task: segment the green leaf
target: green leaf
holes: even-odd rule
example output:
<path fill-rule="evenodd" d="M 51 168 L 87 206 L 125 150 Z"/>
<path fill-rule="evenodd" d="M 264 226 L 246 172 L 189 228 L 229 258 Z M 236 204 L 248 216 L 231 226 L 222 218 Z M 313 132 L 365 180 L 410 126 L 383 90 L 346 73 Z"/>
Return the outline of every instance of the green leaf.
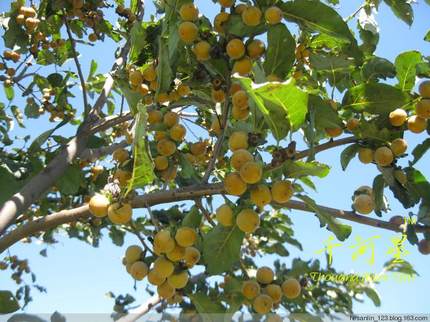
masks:
<path fill-rule="evenodd" d="M 7 200 L 13 195 L 24 185 L 25 181 L 18 181 L 11 171 L 8 169 L 6 165 L 1 165 L 0 168 L 0 176 L 2 179 L 2 188 L 0 191 L 0 204 L 2 204 Z"/>
<path fill-rule="evenodd" d="M 159 61 L 156 69 L 157 73 L 157 77 L 158 85 L 157 94 L 161 92 L 167 92 L 171 89 L 171 85 L 173 74 L 170 64 L 169 56 L 168 39 L 164 38 L 165 37 L 160 37 L 159 44 L 159 50 L 158 57 Z"/>
<path fill-rule="evenodd" d="M 205 235 L 203 241 L 203 260 L 207 266 L 207 272 L 211 275 L 216 275 L 222 273 L 231 269 L 234 263 L 239 262 L 240 250 L 244 236 L 244 234 L 236 225 L 231 228 L 228 228 L 218 225 Z"/>
<path fill-rule="evenodd" d="M 135 114 L 138 112 L 137 106 L 142 97 L 140 93 L 131 90 L 128 83 L 126 81 L 122 80 L 117 80 L 117 82 L 116 82 L 122 93 L 126 99 L 132 113 Z"/>
<path fill-rule="evenodd" d="M 131 29 L 130 34 L 131 45 L 130 54 L 130 62 L 133 63 L 137 60 L 140 53 L 143 48 L 145 48 L 146 44 L 146 31 L 143 26 L 143 23 L 140 21 L 136 21 Z"/>
<path fill-rule="evenodd" d="M 81 183 L 84 179 L 83 174 L 79 166 L 75 165 L 68 167 L 66 171 L 64 172 L 63 176 L 56 181 L 56 185 L 61 193 L 64 194 L 68 195 L 72 195 L 77 193 L 80 187 Z"/>
<path fill-rule="evenodd" d="M 339 14 L 332 8 L 324 4 L 318 0 L 295 0 L 279 4 L 279 6 L 283 11 L 285 19 L 295 22 L 313 31 L 315 31 L 330 35 L 348 41 L 355 41 L 353 36 L 348 26 Z"/>
<path fill-rule="evenodd" d="M 412 165 L 416 164 L 422 157 L 430 148 L 430 138 L 427 138 L 421 143 L 416 146 L 412 152 L 412 154 L 414 157 L 414 159 L 411 164 Z"/>
<path fill-rule="evenodd" d="M 125 232 L 123 230 L 119 230 L 118 228 L 113 225 L 112 225 L 109 230 L 109 236 L 111 239 L 114 245 L 121 247 L 124 243 Z"/>
<path fill-rule="evenodd" d="M 392 78 L 396 76 L 396 70 L 394 64 L 388 60 L 384 58 L 374 56 L 368 61 L 363 65 L 362 72 L 363 76 L 366 81 L 370 81 L 378 79 L 383 79 Z"/>
<path fill-rule="evenodd" d="M 426 34 L 424 38 L 425 41 L 430 42 L 430 29 Z"/>
<path fill-rule="evenodd" d="M 344 96 L 342 104 L 343 104 L 343 108 L 348 109 L 350 108 L 356 111 L 365 111 L 374 114 L 388 114 L 396 108 L 403 107 L 409 102 L 408 96 L 399 89 L 390 85 L 379 83 L 366 83 L 350 88 Z"/>
<path fill-rule="evenodd" d="M 375 306 L 379 307 L 381 305 L 381 301 L 379 296 L 376 290 L 370 287 L 366 287 L 364 288 L 363 289 L 364 293 L 371 299 Z"/>
<path fill-rule="evenodd" d="M 241 85 L 247 92 L 252 101 L 263 115 L 267 124 L 272 130 L 274 137 L 278 140 L 284 139 L 290 130 L 295 131 L 302 125 L 305 120 L 307 111 L 308 95 L 297 87 L 293 79 L 283 83 L 275 83 L 253 84 L 249 78 L 239 78 Z"/>
<path fill-rule="evenodd" d="M 360 147 L 358 144 L 353 144 L 347 147 L 341 152 L 340 159 L 342 170 L 345 171 L 347 167 L 350 162 L 355 156 L 358 152 Z"/>
<path fill-rule="evenodd" d="M 96 61 L 95 60 L 91 60 L 90 69 L 87 79 L 87 82 L 93 78 L 97 70 L 98 65 Z"/>
<path fill-rule="evenodd" d="M 0 314 L 7 314 L 12 313 L 16 311 L 20 308 L 20 306 L 14 295 L 10 291 L 2 290 L 0 292 Z"/>
<path fill-rule="evenodd" d="M 204 314 L 204 317 L 209 321 L 214 321 L 214 319 L 210 317 L 211 316 L 207 313 L 224 313 L 225 309 L 221 303 L 214 299 L 210 298 L 205 294 L 201 292 L 199 292 L 188 296 L 192 299 L 191 300 L 200 314 Z"/>
<path fill-rule="evenodd" d="M 267 45 L 266 58 L 264 64 L 264 68 L 266 75 L 275 75 L 283 79 L 286 77 L 293 66 L 295 59 L 295 50 L 296 42 L 286 26 L 282 24 L 278 24 L 269 27 L 267 35 L 268 40 Z"/>
<path fill-rule="evenodd" d="M 292 178 L 298 178 L 310 176 L 316 176 L 322 178 L 326 177 L 329 173 L 330 167 L 324 164 L 314 161 L 309 162 L 297 161 L 287 160 L 284 164 L 283 168 L 285 176 Z"/>
<path fill-rule="evenodd" d="M 9 101 L 13 100 L 14 96 L 14 91 L 13 86 L 8 85 L 4 84 L 4 86 L 3 84 L 4 90 L 6 97 Z"/>
<path fill-rule="evenodd" d="M 384 1 L 391 9 L 395 15 L 410 26 L 412 25 L 414 17 L 413 12 L 412 6 L 410 5 L 409 0 L 384 0 Z"/>
<path fill-rule="evenodd" d="M 227 29 L 230 35 L 231 34 L 240 37 L 249 37 L 264 33 L 266 30 L 266 25 L 263 23 L 259 25 L 254 27 L 252 26 L 248 26 L 243 23 L 241 16 L 237 15 L 231 15 L 229 19 L 229 20 L 223 25 L 226 31 Z"/>
<path fill-rule="evenodd" d="M 303 195 L 300 195 L 297 197 L 304 201 L 309 208 L 317 215 L 320 220 L 322 226 L 327 225 L 328 230 L 334 233 L 338 240 L 343 241 L 347 239 L 350 235 L 352 231 L 352 226 L 343 224 L 340 222 L 329 213 L 324 210 L 317 205 L 314 200 L 307 196 Z"/>
<path fill-rule="evenodd" d="M 408 261 L 404 260 L 400 261 L 396 261 L 395 259 L 391 259 L 391 260 L 385 263 L 384 266 L 385 270 L 389 272 L 394 272 L 406 274 L 411 276 L 415 275 L 419 276 L 419 275 Z"/>
<path fill-rule="evenodd" d="M 53 73 L 49 75 L 48 74 L 47 79 L 48 81 L 52 87 L 57 87 L 61 86 L 61 85 L 63 81 L 63 76 L 61 74 L 57 73 Z"/>
<path fill-rule="evenodd" d="M 202 221 L 202 215 L 200 211 L 199 211 L 197 207 L 193 206 L 188 213 L 184 218 L 182 222 L 182 226 L 196 228 L 200 226 Z"/>
<path fill-rule="evenodd" d="M 417 51 L 410 51 L 399 54 L 396 59 L 395 63 L 397 78 L 399 81 L 398 87 L 404 91 L 411 91 L 415 85 L 415 81 L 417 72 L 416 68 L 417 64 L 422 63 L 422 55 Z"/>
<path fill-rule="evenodd" d="M 309 98 L 309 110 L 313 112 L 315 124 L 314 125 L 316 129 L 323 130 L 326 128 L 342 127 L 342 122 L 337 113 L 331 106 L 327 100 L 322 100 L 320 96 L 310 95 Z"/>
<path fill-rule="evenodd" d="M 138 111 L 135 121 L 136 123 L 134 137 L 133 153 L 134 157 L 133 169 L 132 178 L 130 179 L 128 188 L 126 194 L 128 194 L 132 189 L 137 188 L 141 188 L 152 182 L 156 178 L 153 170 L 153 166 L 146 143 L 146 126 L 147 122 L 146 117 L 146 107 L 140 102 L 137 107 Z"/>
<path fill-rule="evenodd" d="M 31 154 L 35 152 L 41 148 L 41 147 L 56 130 L 64 125 L 68 123 L 68 120 L 64 120 L 61 122 L 56 126 L 54 128 L 44 132 L 37 137 L 31 144 L 28 150 L 28 153 Z"/>
<path fill-rule="evenodd" d="M 385 181 L 383 176 L 382 174 L 377 176 L 374 179 L 372 188 L 374 197 L 375 207 L 375 212 L 378 216 L 382 215 L 381 211 L 386 211 L 386 206 L 384 198 L 384 193 Z"/>

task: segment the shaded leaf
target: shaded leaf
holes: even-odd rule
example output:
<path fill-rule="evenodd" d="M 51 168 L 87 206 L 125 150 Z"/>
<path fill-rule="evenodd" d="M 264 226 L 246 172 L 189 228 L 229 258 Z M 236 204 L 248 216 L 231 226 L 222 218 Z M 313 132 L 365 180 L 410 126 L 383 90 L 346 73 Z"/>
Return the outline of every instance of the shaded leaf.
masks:
<path fill-rule="evenodd" d="M 197 207 L 193 206 L 184 218 L 182 222 L 182 226 L 196 228 L 200 226 L 202 221 L 202 215 L 200 211 L 199 211 Z"/>
<path fill-rule="evenodd" d="M 314 161 L 310 162 L 296 161 L 287 160 L 284 164 L 283 168 L 285 176 L 291 178 L 298 178 L 310 176 L 316 176 L 320 178 L 326 177 L 329 173 L 330 167 L 324 164 Z"/>
<path fill-rule="evenodd" d="M 54 127 L 54 128 L 44 132 L 37 137 L 31 144 L 28 150 L 30 154 L 35 152 L 41 148 L 41 147 L 56 130 L 64 125 L 68 123 L 68 120 L 64 120 Z"/>
<path fill-rule="evenodd" d="M 218 302 L 215 300 L 210 298 L 205 294 L 201 292 L 193 294 L 189 296 L 192 302 L 195 306 L 199 314 L 204 314 L 206 321 L 211 321 L 215 320 L 207 313 L 224 313 L 225 309 L 220 302 Z"/>
<path fill-rule="evenodd" d="M 413 10 L 409 0 L 384 0 L 384 1 L 391 9 L 395 15 L 410 26 L 413 22 L 414 17 L 413 12 Z"/>
<path fill-rule="evenodd" d="M 384 192 L 385 183 L 383 175 L 379 175 L 374 178 L 372 189 L 373 191 L 375 205 L 375 209 L 374 210 L 377 215 L 380 216 L 382 215 L 381 211 L 385 211 L 386 209 L 385 201 L 383 192 Z"/>
<path fill-rule="evenodd" d="M 218 225 L 205 235 L 203 241 L 203 260 L 207 266 L 207 272 L 211 275 L 215 275 L 227 271 L 239 260 L 240 250 L 244 236 L 244 234 L 236 225 L 231 228 L 228 228 Z"/>
<path fill-rule="evenodd" d="M 416 164 L 421 158 L 430 148 L 430 138 L 427 138 L 421 143 L 416 146 L 412 152 L 412 154 L 414 157 L 414 158 L 411 164 L 412 165 Z"/>
<path fill-rule="evenodd" d="M 56 181 L 56 185 L 61 193 L 63 194 L 72 195 L 77 193 L 79 189 L 80 185 L 83 180 L 83 174 L 79 166 L 75 165 L 71 166 L 70 165 L 64 173 L 63 176 Z"/>
<path fill-rule="evenodd" d="M 359 150 L 360 146 L 357 144 L 353 144 L 347 147 L 341 152 L 340 159 L 341 166 L 343 171 L 345 171 L 347 167 L 351 160 L 355 157 Z"/>
<path fill-rule="evenodd" d="M 0 314 L 5 314 L 12 313 L 16 311 L 20 308 L 20 306 L 14 295 L 10 291 L 2 290 L 0 292 Z"/>

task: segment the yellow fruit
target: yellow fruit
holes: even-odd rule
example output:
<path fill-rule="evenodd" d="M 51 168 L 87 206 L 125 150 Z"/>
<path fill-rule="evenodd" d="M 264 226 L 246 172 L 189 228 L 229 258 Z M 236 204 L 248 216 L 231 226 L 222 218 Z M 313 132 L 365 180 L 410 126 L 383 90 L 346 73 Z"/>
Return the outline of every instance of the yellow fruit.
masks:
<path fill-rule="evenodd" d="M 260 40 L 256 39 L 253 39 L 247 46 L 247 52 L 248 56 L 252 59 L 256 59 L 262 56 L 265 51 L 265 47 L 264 43 Z"/>
<path fill-rule="evenodd" d="M 167 169 L 169 165 L 168 160 L 168 158 L 164 156 L 157 156 L 154 160 L 154 165 L 156 170 L 163 170 Z"/>
<path fill-rule="evenodd" d="M 139 260 L 141 257 L 143 251 L 141 247 L 137 245 L 131 245 L 133 246 L 129 246 L 126 251 L 125 256 L 126 263 L 133 263 Z"/>
<path fill-rule="evenodd" d="M 194 53 L 198 61 L 206 61 L 210 59 L 210 57 L 211 45 L 206 41 L 201 41 L 194 45 L 193 50 Z"/>
<path fill-rule="evenodd" d="M 393 162 L 394 158 L 393 152 L 392 152 L 390 148 L 386 147 L 381 147 L 375 150 L 374 159 L 377 164 L 381 166 L 388 166 Z"/>
<path fill-rule="evenodd" d="M 242 109 L 247 109 L 248 107 L 248 97 L 245 91 L 241 90 L 235 92 L 232 97 L 232 101 L 233 105 L 237 106 Z"/>
<path fill-rule="evenodd" d="M 283 14 L 281 9 L 275 6 L 273 6 L 266 9 L 265 14 L 265 18 L 267 22 L 267 23 L 272 25 L 280 23 L 283 17 Z"/>
<path fill-rule="evenodd" d="M 154 140 L 158 142 L 159 141 L 163 139 L 167 138 L 167 135 L 165 131 L 155 131 L 154 136 Z"/>
<path fill-rule="evenodd" d="M 138 88 L 138 92 L 143 96 L 147 95 L 149 91 L 149 89 L 148 85 L 142 83 Z"/>
<path fill-rule="evenodd" d="M 359 119 L 355 118 L 352 118 L 348 120 L 346 126 L 347 129 L 352 132 L 355 129 L 359 126 Z"/>
<path fill-rule="evenodd" d="M 404 225 L 405 219 L 401 216 L 395 215 L 397 216 L 392 216 L 389 220 L 389 222 L 398 226 L 402 225 L 403 223 Z"/>
<path fill-rule="evenodd" d="M 247 57 L 245 57 L 241 59 L 236 61 L 235 62 L 233 66 L 233 73 L 237 73 L 242 76 L 244 76 L 250 73 L 252 69 L 252 61 Z"/>
<path fill-rule="evenodd" d="M 357 194 L 365 194 L 373 197 L 373 189 L 371 187 L 364 185 L 365 186 L 360 186 L 360 187 L 356 189 L 354 193 Z"/>
<path fill-rule="evenodd" d="M 374 202 L 372 196 L 371 196 L 367 194 L 360 194 L 354 198 L 353 206 L 356 211 L 361 214 L 367 214 L 371 213 L 374 209 Z"/>
<path fill-rule="evenodd" d="M 174 264 L 170 261 L 167 259 L 163 257 L 158 257 L 154 262 L 153 270 L 154 270 L 162 277 L 166 278 L 172 274 L 174 270 Z"/>
<path fill-rule="evenodd" d="M 220 12 L 222 13 L 217 14 L 214 19 L 214 29 L 219 33 L 224 33 L 223 24 L 228 21 L 230 16 L 229 14 L 225 12 Z"/>
<path fill-rule="evenodd" d="M 199 10 L 198 9 L 191 1 L 190 3 L 184 4 L 181 7 L 179 11 L 180 16 L 182 20 L 187 21 L 194 21 L 198 19 Z"/>
<path fill-rule="evenodd" d="M 225 176 L 224 181 L 224 187 L 227 193 L 233 195 L 239 196 L 246 192 L 247 187 L 247 184 L 242 180 L 239 174 L 240 173 L 235 172 L 229 174 Z"/>
<path fill-rule="evenodd" d="M 170 128 L 177 124 L 178 124 L 179 120 L 179 116 L 178 114 L 174 112 L 169 111 L 167 112 L 166 112 L 163 118 L 163 122 L 166 126 Z"/>
<path fill-rule="evenodd" d="M 172 287 L 167 281 L 157 287 L 157 292 L 160 297 L 166 299 L 173 297 L 175 294 L 175 289 L 176 288 Z"/>
<path fill-rule="evenodd" d="M 257 7 L 253 6 L 248 6 L 242 13 L 241 15 L 243 23 L 248 26 L 256 26 L 260 24 L 261 20 L 262 14 L 261 10 Z"/>
<path fill-rule="evenodd" d="M 237 5 L 236 4 L 234 11 L 237 14 L 241 15 L 244 10 L 246 9 L 247 5 L 242 3 Z"/>
<path fill-rule="evenodd" d="M 180 294 L 175 293 L 172 297 L 167 299 L 166 302 L 171 305 L 176 304 L 178 304 L 182 302 L 183 300 L 183 296 Z"/>
<path fill-rule="evenodd" d="M 300 294 L 301 292 L 301 288 L 300 284 L 296 279 L 292 278 L 283 282 L 281 286 L 283 292 L 285 296 L 289 299 L 293 299 L 297 298 Z"/>
<path fill-rule="evenodd" d="M 110 202 L 108 198 L 103 195 L 99 194 L 96 194 L 90 199 L 89 204 L 89 209 L 92 215 L 96 216 L 97 217 L 103 217 L 107 216 L 108 212 L 108 208 L 110 204 Z"/>
<path fill-rule="evenodd" d="M 176 178 L 177 174 L 177 166 L 173 166 L 169 168 L 160 172 L 160 178 L 164 180 L 166 182 L 172 181 Z"/>
<path fill-rule="evenodd" d="M 194 247 L 186 247 L 185 249 L 184 260 L 187 266 L 187 267 L 191 268 L 192 267 L 199 262 L 200 258 L 200 253 L 198 249 Z"/>
<path fill-rule="evenodd" d="M 232 133 L 228 141 L 228 145 L 230 150 L 233 151 L 240 149 L 247 149 L 248 147 L 248 134 L 245 132 L 241 131 L 237 131 Z"/>
<path fill-rule="evenodd" d="M 249 116 L 249 109 L 243 109 L 235 105 L 233 105 L 232 111 L 231 115 L 233 119 L 238 120 L 246 120 Z"/>
<path fill-rule="evenodd" d="M 170 130 L 170 136 L 174 141 L 181 142 L 184 138 L 186 134 L 186 129 L 183 125 L 179 124 L 175 124 Z"/>
<path fill-rule="evenodd" d="M 246 233 L 251 233 L 253 232 L 259 227 L 260 223 L 260 219 L 257 213 L 251 209 L 244 209 L 237 215 L 236 222 L 237 225 L 240 230 Z"/>
<path fill-rule="evenodd" d="M 403 125 L 406 121 L 407 117 L 407 114 L 405 110 L 399 108 L 389 113 L 389 120 L 391 124 L 391 125 L 396 126 L 398 127 Z"/>
<path fill-rule="evenodd" d="M 19 13 L 23 15 L 27 18 L 28 17 L 34 17 L 36 16 L 36 12 L 34 8 L 30 7 L 26 7 L 22 6 L 19 10 Z M 80 1 L 78 0 L 74 0 L 73 3 L 74 4 L 76 3 L 74 2 Z M 74 7 L 76 8 L 75 5 Z M 80 0 L 81 1 L 83 0 Z"/>
<path fill-rule="evenodd" d="M 190 94 L 191 90 L 189 86 L 185 84 L 180 84 L 177 88 L 177 90 L 178 94 L 182 97 L 188 96 Z"/>
<path fill-rule="evenodd" d="M 190 152 L 195 156 L 199 156 L 205 153 L 206 153 L 206 147 L 207 147 L 205 142 L 203 141 L 199 141 L 201 142 L 197 142 L 190 145 Z"/>
<path fill-rule="evenodd" d="M 157 144 L 157 150 L 160 155 L 165 156 L 169 156 L 175 153 L 176 151 L 176 146 L 174 142 L 168 139 L 161 139 Z"/>
<path fill-rule="evenodd" d="M 282 290 L 280 286 L 276 284 L 270 284 L 265 287 L 264 292 L 271 297 L 274 303 L 277 303 L 281 301 L 282 295 Z"/>
<path fill-rule="evenodd" d="M 129 74 L 129 80 L 132 85 L 136 87 L 137 86 L 138 86 L 143 82 L 143 78 L 141 72 L 137 70 L 131 70 Z"/>
<path fill-rule="evenodd" d="M 226 47 L 226 51 L 228 56 L 232 59 L 238 59 L 242 57 L 244 55 L 245 51 L 245 47 L 241 39 L 233 39 L 229 41 Z"/>
<path fill-rule="evenodd" d="M 394 155 L 397 156 L 404 154 L 406 151 L 408 146 L 406 140 L 401 138 L 397 138 L 391 142 L 391 146 L 390 147 Z"/>
<path fill-rule="evenodd" d="M 168 230 L 160 230 L 154 237 L 154 247 L 155 247 L 162 253 L 167 253 L 173 251 L 175 247 L 175 242 L 170 233 Z"/>
<path fill-rule="evenodd" d="M 91 33 L 90 35 L 89 33 L 88 40 L 91 42 L 96 42 L 98 39 L 98 37 L 96 33 Z"/>
<path fill-rule="evenodd" d="M 227 8 L 232 7 L 234 5 L 235 1 L 236 0 L 218 0 L 218 1 L 222 7 Z"/>
<path fill-rule="evenodd" d="M 40 20 L 36 18 L 32 18 L 30 17 L 25 20 L 25 25 L 28 29 L 28 31 L 32 31 L 39 25 L 40 21 Z"/>
<path fill-rule="evenodd" d="M 166 278 L 161 276 L 159 273 L 154 270 L 150 270 L 152 271 L 149 271 L 148 276 L 147 274 L 148 281 L 150 284 L 158 286 L 163 284 L 166 280 Z"/>
<path fill-rule="evenodd" d="M 225 101 L 226 97 L 225 92 L 221 89 L 213 89 L 211 90 L 211 94 L 212 100 L 216 103 L 221 103 Z"/>
<path fill-rule="evenodd" d="M 421 118 L 426 119 L 430 118 L 430 99 L 423 99 L 417 103 L 415 107 L 416 115 Z"/>
<path fill-rule="evenodd" d="M 277 181 L 272 184 L 271 193 L 272 191 L 272 200 L 280 204 L 288 202 L 291 198 L 294 192 L 293 186 L 292 185 L 290 181 Z"/>
<path fill-rule="evenodd" d="M 113 203 L 115 204 L 111 204 L 108 208 L 108 216 L 111 222 L 115 224 L 125 224 L 129 222 L 132 216 L 132 209 L 131 205 L 127 203 L 123 204 L 117 203 Z"/>
<path fill-rule="evenodd" d="M 157 77 L 157 73 L 155 68 L 153 67 L 155 66 L 149 66 L 142 72 L 142 76 L 146 81 L 151 82 L 155 81 Z"/>
<path fill-rule="evenodd" d="M 234 83 L 230 85 L 229 93 L 230 95 L 234 95 L 237 92 L 243 89 L 242 88 L 239 83 Z"/>
<path fill-rule="evenodd" d="M 260 294 L 260 287 L 258 283 L 254 281 L 246 281 L 242 283 L 242 288 L 241 290 L 244 297 L 250 300 L 255 298 L 256 296 Z"/>
<path fill-rule="evenodd" d="M 274 273 L 272 269 L 266 266 L 265 266 L 258 268 L 256 275 L 257 281 L 262 284 L 270 284 L 274 279 Z"/>
<path fill-rule="evenodd" d="M 238 149 L 233 152 L 230 162 L 231 166 L 236 170 L 240 170 L 245 163 L 253 160 L 253 156 L 252 155 L 248 150 L 244 149 Z"/>
<path fill-rule="evenodd" d="M 414 133 L 420 133 L 424 131 L 427 127 L 427 120 L 422 118 L 415 115 L 408 118 L 408 124 L 407 122 L 408 128 L 409 130 Z"/>
<path fill-rule="evenodd" d="M 342 128 L 338 127 L 334 127 L 332 128 L 325 128 L 325 131 L 329 137 L 336 137 L 340 136 L 343 132 Z"/>
<path fill-rule="evenodd" d="M 427 80 L 427 81 L 422 82 L 419 87 L 419 91 L 420 95 L 424 98 L 430 98 L 430 81 Z"/>
<path fill-rule="evenodd" d="M 358 152 L 358 157 L 360 161 L 364 164 L 372 163 L 374 155 L 374 151 L 372 149 L 368 148 L 360 148 Z"/>
<path fill-rule="evenodd" d="M 184 43 L 189 44 L 190 44 L 196 40 L 198 36 L 198 30 L 197 26 L 193 23 L 188 21 L 185 21 L 180 24 L 178 28 L 178 33 L 180 38 Z"/>
<path fill-rule="evenodd" d="M 136 280 L 143 280 L 143 279 L 148 273 L 148 268 L 147 264 L 141 261 L 136 261 L 138 262 L 133 263 L 130 268 L 130 275 Z"/>
<path fill-rule="evenodd" d="M 169 95 L 166 93 L 164 93 L 160 92 L 156 97 L 156 102 L 162 104 L 167 103 L 169 100 Z"/>
<path fill-rule="evenodd" d="M 261 164 L 257 162 L 253 161 L 248 161 L 241 167 L 239 173 L 242 180 L 246 183 L 250 184 L 254 184 L 260 181 L 262 177 L 263 173 L 263 169 Z"/>
<path fill-rule="evenodd" d="M 270 190 L 266 185 L 262 184 L 261 184 L 251 190 L 250 195 L 250 200 L 257 206 L 261 208 L 268 204 L 272 201 L 272 195 Z"/>
<path fill-rule="evenodd" d="M 233 226 L 233 211 L 229 205 L 225 204 L 224 204 L 217 208 L 216 213 L 216 218 L 217 220 L 222 226 L 229 227 Z"/>
<path fill-rule="evenodd" d="M 184 288 L 187 284 L 188 282 L 189 276 L 187 271 L 183 271 L 172 275 L 168 277 L 167 281 L 173 288 L 178 289 Z"/>
<path fill-rule="evenodd" d="M 266 314 L 271 311 L 271 310 L 273 306 L 273 301 L 271 297 L 267 295 L 263 294 L 261 294 L 256 297 L 253 302 L 253 309 L 259 314 Z"/>
<path fill-rule="evenodd" d="M 131 179 L 132 175 L 129 171 L 119 169 L 115 172 L 114 177 L 114 179 L 118 180 L 120 186 L 123 187 L 127 185 L 129 180 Z"/>
<path fill-rule="evenodd" d="M 166 254 L 167 258 L 173 262 L 177 262 L 183 259 L 184 259 L 185 253 L 185 248 L 184 248 L 180 246 L 176 245 L 172 251 L 171 251 Z"/>
<path fill-rule="evenodd" d="M 129 154 L 127 150 L 122 148 L 118 148 L 120 149 L 117 149 L 113 152 L 112 157 L 114 160 L 120 163 L 122 163 L 128 160 L 129 158 Z"/>
<path fill-rule="evenodd" d="M 154 100 L 153 102 L 153 97 L 149 95 L 145 96 L 143 100 L 145 105 L 149 105 L 153 104 Z"/>
<path fill-rule="evenodd" d="M 218 117 L 214 117 L 211 124 L 210 131 L 216 134 L 216 135 L 220 135 L 222 132 L 220 121 Z"/>
<path fill-rule="evenodd" d="M 189 227 L 182 227 L 177 230 L 177 231 L 175 235 L 175 239 L 178 245 L 184 247 L 188 247 L 194 245 L 195 242 L 197 238 L 197 234 L 195 230 Z"/>

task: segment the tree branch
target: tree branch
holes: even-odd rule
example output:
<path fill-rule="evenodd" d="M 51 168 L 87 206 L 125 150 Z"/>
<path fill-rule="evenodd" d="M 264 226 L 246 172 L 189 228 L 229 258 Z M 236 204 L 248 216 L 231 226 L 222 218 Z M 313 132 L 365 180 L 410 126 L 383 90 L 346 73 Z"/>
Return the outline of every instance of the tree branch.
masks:
<path fill-rule="evenodd" d="M 0 239 L 0 254 L 9 247 L 23 238 L 30 236 L 38 232 L 54 228 L 62 224 L 72 222 L 90 216 L 87 204 L 70 210 L 64 210 L 23 224 Z M 216 184 L 197 185 L 184 188 L 167 191 L 155 192 L 140 196 L 135 197 L 132 201 L 133 208 L 146 208 L 150 206 L 186 200 L 194 200 L 200 197 L 225 194 L 223 183 Z M 370 226 L 398 232 L 402 232 L 400 226 L 389 222 L 357 214 L 351 211 L 342 210 L 323 206 L 318 206 L 322 210 L 334 217 Z M 292 200 L 279 206 L 287 208 L 312 213 L 316 213 L 303 202 L 295 200 Z M 415 231 L 418 233 L 430 232 L 430 226 L 414 225 Z"/>
<path fill-rule="evenodd" d="M 79 157 L 81 160 L 86 161 L 92 162 L 102 157 L 113 153 L 116 149 L 125 147 L 129 144 L 125 140 L 118 143 L 115 143 L 108 146 L 104 146 L 99 148 L 89 149 L 88 148 L 83 151 L 82 152 Z"/>
<path fill-rule="evenodd" d="M 71 47 L 73 55 L 73 57 L 77 70 L 82 89 L 83 93 L 84 113 L 85 117 L 87 116 L 90 110 L 90 106 L 89 108 L 87 93 L 85 80 L 83 75 L 81 66 L 77 56 L 76 45 L 76 43 L 71 32 L 65 12 L 63 12 L 63 19 L 69 39 L 71 43 Z"/>

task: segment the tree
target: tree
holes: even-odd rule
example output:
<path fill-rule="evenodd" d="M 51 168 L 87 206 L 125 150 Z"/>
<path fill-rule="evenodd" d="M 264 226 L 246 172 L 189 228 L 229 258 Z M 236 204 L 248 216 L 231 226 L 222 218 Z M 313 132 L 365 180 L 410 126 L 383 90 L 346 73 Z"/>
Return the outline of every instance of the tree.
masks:
<path fill-rule="evenodd" d="M 380 300 L 369 282 L 362 279 L 340 284 L 328 279 L 310 283 L 309 272 L 337 274 L 330 264 L 323 268 L 318 261 L 294 260 L 290 268 L 275 261 L 272 268 L 255 266 L 254 254 L 288 255 L 285 243 L 300 248 L 286 210 L 310 212 L 340 241 L 348 239 L 352 229 L 348 221 L 401 233 L 424 254 L 430 254 L 430 185 L 415 165 L 430 147 L 430 138 L 411 148 L 403 137 L 406 131 L 430 133 L 430 80 L 429 58 L 414 50 L 399 54 L 394 63 L 375 55 L 379 32 L 372 13 L 380 4 L 380 0 L 368 0 L 345 21 L 332 6 L 340 1 L 296 0 L 217 1 L 221 9 L 212 22 L 189 0 L 154 1 L 161 18 L 144 21 L 144 1 L 58 0 L 26 3 L 16 0 L 2 18 L 4 46 L 0 68 L 7 102 L 1 103 L 1 172 L 0 251 L 4 256 L 0 269 L 12 269 L 12 277 L 20 286 L 16 292 L 0 291 L 0 313 L 12 312 L 31 300 L 29 286 L 22 283 L 22 275 L 31 272 L 26 260 L 4 253 L 13 244 L 38 238 L 50 244 L 59 230 L 96 247 L 105 231 L 116 245 L 122 246 L 125 233 L 136 234 L 142 245 L 128 245 L 123 261 L 126 271 L 137 281 L 145 279 L 156 288 L 156 295 L 122 320 L 132 321 L 159 304 L 163 310 L 174 304 L 186 312 L 231 314 L 242 309 L 260 314 L 275 313 L 280 306 L 292 313 L 350 313 L 357 294 L 366 294 L 377 306 Z M 344 172 L 354 157 L 380 171 L 370 187 L 359 187 L 353 194 L 352 211 L 321 206 L 306 193 L 315 187 L 311 177 L 325 178 L 330 167 L 317 161 L 319 152 L 345 145 L 339 159 Z M 115 61 L 109 73 L 97 74 L 97 61 L 91 60 L 88 77 L 84 77 L 79 48 L 98 45 L 109 39 L 118 43 Z M 36 137 L 13 139 L 7 134 L 13 122 L 30 130 L 37 118 L 48 119 L 54 126 Z M 406 218 L 395 216 L 388 220 L 376 218 L 390 211 L 385 193 L 389 189 L 406 210 L 418 205 L 420 210 Z M 414 12 L 408 1 L 385 1 L 396 16 L 411 26 Z M 410 263 L 391 261 L 385 269 L 415 273 Z M 132 299 L 119 295 L 115 309 L 122 317 Z M 222 285 L 207 283 L 206 276 L 224 276 Z M 24 111 L 14 103 L 17 95 L 27 98 Z M 147 216 L 133 216 L 133 208 L 147 208 Z M 74 70 L 59 69 L 67 60 L 74 60 Z M 194 265 L 204 265 L 204 273 L 193 275 Z M 196 140 L 188 127 L 199 128 Z M 356 34 L 350 29 L 358 14 Z M 399 159 L 410 160 L 407 167 L 400 166 Z M 186 208 L 177 206 L 179 201 L 187 201 Z M 223 203 L 215 202 L 214 196 L 221 196 Z M 70 127 L 77 133 L 67 138 Z M 162 210 L 150 207 L 167 204 Z M 82 95 L 82 103 L 73 98 Z M 416 90 L 416 77 L 421 79 Z"/>

